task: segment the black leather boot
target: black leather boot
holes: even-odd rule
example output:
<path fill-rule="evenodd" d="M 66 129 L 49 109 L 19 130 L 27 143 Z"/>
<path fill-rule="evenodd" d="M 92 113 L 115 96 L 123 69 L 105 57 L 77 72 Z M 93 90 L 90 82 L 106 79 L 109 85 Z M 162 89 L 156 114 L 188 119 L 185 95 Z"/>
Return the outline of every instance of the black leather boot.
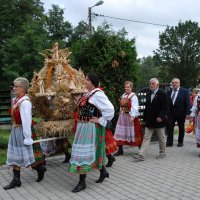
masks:
<path fill-rule="evenodd" d="M 100 176 L 98 180 L 97 179 L 96 183 L 102 183 L 103 182 L 105 178 L 109 178 L 109 173 L 107 172 L 105 166 L 104 168 L 104 165 L 100 171 Z"/>
<path fill-rule="evenodd" d="M 112 166 L 114 161 L 115 161 L 115 157 L 111 154 L 109 154 L 108 156 L 107 154 L 108 162 L 106 166 L 107 167 L 111 167 Z"/>
<path fill-rule="evenodd" d="M 13 169 L 14 176 L 13 179 L 9 185 L 2 187 L 6 190 L 8 190 L 16 187 L 20 187 L 21 186 L 20 175 L 20 170 L 17 170 Z"/>
<path fill-rule="evenodd" d="M 44 173 L 48 170 L 43 166 L 35 166 L 37 167 L 32 167 L 33 169 L 37 171 L 38 175 L 38 177 L 36 181 L 39 182 L 43 180 L 44 176 Z"/>
<path fill-rule="evenodd" d="M 68 163 L 71 157 L 71 154 L 68 152 L 66 152 L 65 155 L 65 161 L 64 159 L 63 163 Z"/>
<path fill-rule="evenodd" d="M 116 156 L 123 155 L 123 147 L 124 146 L 120 145 L 117 152 L 114 154 L 112 155 Z"/>
<path fill-rule="evenodd" d="M 86 187 L 85 178 L 86 180 L 86 174 L 80 174 L 80 177 L 78 185 L 71 191 L 74 193 L 76 193 L 81 191 L 85 189 Z"/>

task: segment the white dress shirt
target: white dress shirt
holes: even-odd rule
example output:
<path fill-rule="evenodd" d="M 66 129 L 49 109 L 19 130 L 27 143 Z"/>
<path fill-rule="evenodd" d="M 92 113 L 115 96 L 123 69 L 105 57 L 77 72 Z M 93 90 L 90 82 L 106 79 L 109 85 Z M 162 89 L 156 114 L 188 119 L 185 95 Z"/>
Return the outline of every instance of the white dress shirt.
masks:
<path fill-rule="evenodd" d="M 152 89 L 151 93 L 152 91 L 151 96 L 151 103 L 154 98 L 158 90 L 158 87 L 157 89 L 153 91 Z"/>
<path fill-rule="evenodd" d="M 172 90 L 171 99 L 175 91 L 175 96 L 172 103 L 173 103 L 173 106 L 175 102 L 178 95 L 178 94 L 180 87 L 176 89 L 176 91 L 173 90 L 175 89 Z"/>

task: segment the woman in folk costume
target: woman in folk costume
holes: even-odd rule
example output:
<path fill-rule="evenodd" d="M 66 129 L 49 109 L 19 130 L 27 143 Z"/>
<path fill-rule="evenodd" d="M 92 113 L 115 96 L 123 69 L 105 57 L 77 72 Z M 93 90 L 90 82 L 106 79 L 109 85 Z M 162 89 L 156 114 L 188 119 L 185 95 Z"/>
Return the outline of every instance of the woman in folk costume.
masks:
<path fill-rule="evenodd" d="M 98 76 L 94 73 L 90 73 L 86 76 L 86 80 L 85 84 L 88 91 L 78 102 L 78 121 L 75 135 L 72 147 L 71 159 L 68 172 L 80 174 L 79 184 L 71 192 L 78 192 L 86 188 L 85 178 L 86 180 L 86 174 L 94 168 L 99 169 L 100 171 L 100 176 L 96 183 L 100 183 L 104 181 L 104 179 L 109 177 L 109 174 L 106 170 L 104 166 L 105 160 L 105 128 L 107 121 L 112 119 L 114 115 L 114 108 L 112 104 L 108 99 L 104 92 L 98 88 L 99 82 Z"/>
<path fill-rule="evenodd" d="M 111 154 L 114 153 L 117 149 L 117 145 L 115 140 L 113 136 L 112 130 L 113 128 L 112 123 L 111 121 L 107 121 L 106 127 L 105 130 L 106 130 L 105 135 L 105 144 L 106 142 L 105 146 L 106 156 L 108 159 L 108 163 L 107 161 L 106 167 L 110 167 L 112 166 L 114 161 L 115 161 L 115 157 Z M 74 128 L 74 132 L 76 132 L 77 123 L 78 119 L 78 112 L 76 112 L 78 111 L 74 112 L 74 121 L 75 119 Z M 71 157 L 71 154 L 68 155 Z M 101 89 L 100 87 L 99 89 Z"/>
<path fill-rule="evenodd" d="M 196 121 L 195 122 L 195 131 L 196 137 L 197 147 L 200 148 L 200 97 L 199 95 L 195 97 L 192 108 L 191 107 L 190 122 Z"/>
<path fill-rule="evenodd" d="M 15 79 L 13 89 L 16 98 L 13 99 L 11 111 L 12 121 L 12 127 L 11 134 L 9 140 L 7 154 L 7 159 L 6 164 L 13 167 L 13 171 L 14 175 L 13 179 L 10 184 L 4 187 L 5 190 L 11 189 L 15 187 L 21 187 L 20 175 L 20 171 L 21 167 L 28 167 L 30 166 L 38 172 L 38 176 L 37 183 L 43 179 L 46 168 L 41 165 L 43 163 L 40 159 L 39 166 L 35 161 L 33 149 L 33 142 L 31 129 L 32 121 L 32 105 L 28 96 L 25 95 L 29 87 L 29 81 L 25 78 L 20 77 Z"/>
<path fill-rule="evenodd" d="M 132 91 L 133 87 L 133 83 L 130 81 L 126 81 L 124 84 L 124 88 L 125 92 L 122 96 L 120 102 L 120 114 L 117 123 L 115 131 L 114 138 L 117 142 L 117 144 L 119 147 L 118 151 L 113 155 L 116 156 L 123 155 L 123 145 L 127 144 L 133 146 L 141 146 L 143 137 L 142 130 L 138 116 L 139 116 L 139 105 L 137 96 Z"/>
<path fill-rule="evenodd" d="M 190 100 L 191 108 L 193 106 L 195 98 L 198 94 L 198 90 L 195 88 L 193 88 L 192 91 L 190 98 Z M 192 135 L 194 138 L 195 134 L 195 118 L 194 116 L 194 121 L 192 122 L 190 121 L 191 128 L 192 126 L 193 128 L 192 133 L 193 131 Z"/>

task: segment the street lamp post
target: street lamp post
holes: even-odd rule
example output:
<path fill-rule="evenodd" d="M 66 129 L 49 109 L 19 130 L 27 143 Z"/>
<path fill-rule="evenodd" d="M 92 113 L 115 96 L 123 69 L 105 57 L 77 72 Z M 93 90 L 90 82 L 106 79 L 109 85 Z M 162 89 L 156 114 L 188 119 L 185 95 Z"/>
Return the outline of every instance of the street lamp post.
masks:
<path fill-rule="evenodd" d="M 101 0 L 99 1 L 93 6 L 88 8 L 88 14 L 89 26 L 89 30 L 91 34 L 92 31 L 92 12 L 91 12 L 93 7 L 101 5 L 105 2 Z"/>

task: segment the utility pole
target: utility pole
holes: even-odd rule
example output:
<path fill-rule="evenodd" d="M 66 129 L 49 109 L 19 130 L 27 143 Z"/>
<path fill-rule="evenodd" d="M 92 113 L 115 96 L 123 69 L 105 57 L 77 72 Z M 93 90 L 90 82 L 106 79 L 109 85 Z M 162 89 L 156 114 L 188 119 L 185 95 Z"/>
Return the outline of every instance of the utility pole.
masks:
<path fill-rule="evenodd" d="M 89 27 L 89 31 L 91 34 L 92 30 L 92 18 L 91 14 L 92 16 L 91 9 L 93 8 L 89 7 L 88 9 L 88 13 Z"/>
<path fill-rule="evenodd" d="M 88 13 L 89 27 L 89 32 L 92 33 L 92 8 L 96 6 L 102 5 L 104 2 L 101 0 L 97 2 L 94 6 L 90 7 L 88 7 Z"/>

